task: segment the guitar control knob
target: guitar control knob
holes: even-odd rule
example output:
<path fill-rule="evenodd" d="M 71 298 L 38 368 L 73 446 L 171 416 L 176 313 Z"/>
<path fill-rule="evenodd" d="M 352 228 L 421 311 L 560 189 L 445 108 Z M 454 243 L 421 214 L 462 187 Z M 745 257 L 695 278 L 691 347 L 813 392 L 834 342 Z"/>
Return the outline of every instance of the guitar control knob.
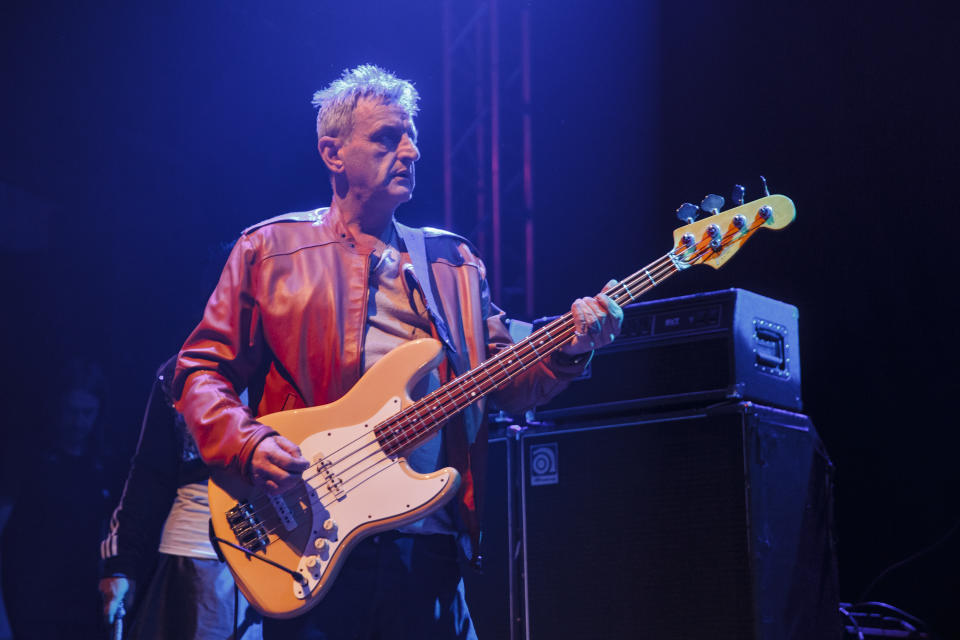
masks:
<path fill-rule="evenodd" d="M 332 519 L 329 518 L 324 521 L 322 526 L 324 530 L 328 532 L 333 531 L 336 527 L 336 522 Z"/>
<path fill-rule="evenodd" d="M 317 538 L 314 543 L 315 548 L 319 553 L 325 550 L 328 544 L 327 540 L 323 538 Z"/>

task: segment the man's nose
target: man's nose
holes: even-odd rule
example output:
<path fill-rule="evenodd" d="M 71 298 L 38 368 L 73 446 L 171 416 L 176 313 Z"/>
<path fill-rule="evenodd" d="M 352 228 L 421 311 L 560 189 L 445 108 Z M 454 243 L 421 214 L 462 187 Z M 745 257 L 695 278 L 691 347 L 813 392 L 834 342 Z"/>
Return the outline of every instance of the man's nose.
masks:
<path fill-rule="evenodd" d="M 420 156 L 419 150 L 415 142 L 408 134 L 404 134 L 401 140 L 400 147 L 398 151 L 400 156 L 403 160 L 411 163 L 419 160 Z"/>

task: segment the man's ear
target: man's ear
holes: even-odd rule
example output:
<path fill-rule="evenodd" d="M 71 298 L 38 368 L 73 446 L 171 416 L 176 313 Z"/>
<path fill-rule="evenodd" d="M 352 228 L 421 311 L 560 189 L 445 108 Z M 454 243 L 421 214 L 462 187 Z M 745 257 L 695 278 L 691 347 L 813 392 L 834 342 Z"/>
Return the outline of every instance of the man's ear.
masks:
<path fill-rule="evenodd" d="M 318 139 L 318 150 L 322 160 L 330 172 L 334 174 L 338 174 L 343 172 L 343 161 L 340 156 L 340 150 L 342 146 L 340 137 L 323 136 Z"/>

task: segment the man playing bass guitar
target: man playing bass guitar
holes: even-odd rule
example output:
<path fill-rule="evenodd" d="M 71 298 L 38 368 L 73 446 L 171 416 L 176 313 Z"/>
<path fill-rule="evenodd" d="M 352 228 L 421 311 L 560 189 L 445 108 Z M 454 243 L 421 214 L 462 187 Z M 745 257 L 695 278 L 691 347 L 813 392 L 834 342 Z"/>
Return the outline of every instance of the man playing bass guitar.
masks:
<path fill-rule="evenodd" d="M 503 313 L 490 301 L 483 263 L 467 240 L 442 230 L 406 228 L 394 218 L 397 207 L 412 197 L 419 154 L 415 121 L 418 97 L 413 85 L 374 66 L 365 65 L 349 70 L 316 96 L 318 148 L 334 193 L 329 207 L 279 216 L 248 228 L 236 243 L 201 320 L 180 351 L 174 386 L 177 402 L 207 464 L 216 471 L 243 480 L 269 495 L 279 495 L 304 482 L 304 471 L 318 462 L 302 456 L 300 445 L 257 420 L 259 415 L 330 404 L 343 398 L 382 357 L 409 341 L 434 337 L 444 345 L 444 357 L 437 368 L 418 380 L 410 395 L 420 398 L 511 345 Z M 265 620 L 266 638 L 475 638 L 464 598 L 456 554 L 476 555 L 479 542 L 487 434 L 482 400 L 452 416 L 436 434 L 404 454 L 412 470 L 425 474 L 446 466 L 459 470 L 460 484 L 454 499 L 420 519 L 365 537 L 354 545 L 331 589 L 318 604 L 294 618 Z M 571 307 L 576 334 L 559 349 L 513 376 L 491 396 L 504 410 L 519 411 L 551 399 L 582 371 L 593 350 L 611 342 L 619 333 L 623 315 L 617 304 L 604 294 L 576 300 Z M 254 415 L 238 397 L 247 388 Z"/>

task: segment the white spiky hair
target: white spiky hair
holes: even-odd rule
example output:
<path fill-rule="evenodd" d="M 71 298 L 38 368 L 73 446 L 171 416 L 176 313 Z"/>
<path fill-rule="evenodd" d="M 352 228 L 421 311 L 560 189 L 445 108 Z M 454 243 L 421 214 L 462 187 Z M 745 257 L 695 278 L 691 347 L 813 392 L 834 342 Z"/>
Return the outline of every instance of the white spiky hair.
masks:
<path fill-rule="evenodd" d="M 318 109 L 317 122 L 317 137 L 349 135 L 353 124 L 353 113 L 360 98 L 374 98 L 386 103 L 399 105 L 412 117 L 417 114 L 419 95 L 411 82 L 401 79 L 379 67 L 371 64 L 365 64 L 352 69 L 345 70 L 340 77 L 325 88 L 314 93 L 312 103 Z"/>

